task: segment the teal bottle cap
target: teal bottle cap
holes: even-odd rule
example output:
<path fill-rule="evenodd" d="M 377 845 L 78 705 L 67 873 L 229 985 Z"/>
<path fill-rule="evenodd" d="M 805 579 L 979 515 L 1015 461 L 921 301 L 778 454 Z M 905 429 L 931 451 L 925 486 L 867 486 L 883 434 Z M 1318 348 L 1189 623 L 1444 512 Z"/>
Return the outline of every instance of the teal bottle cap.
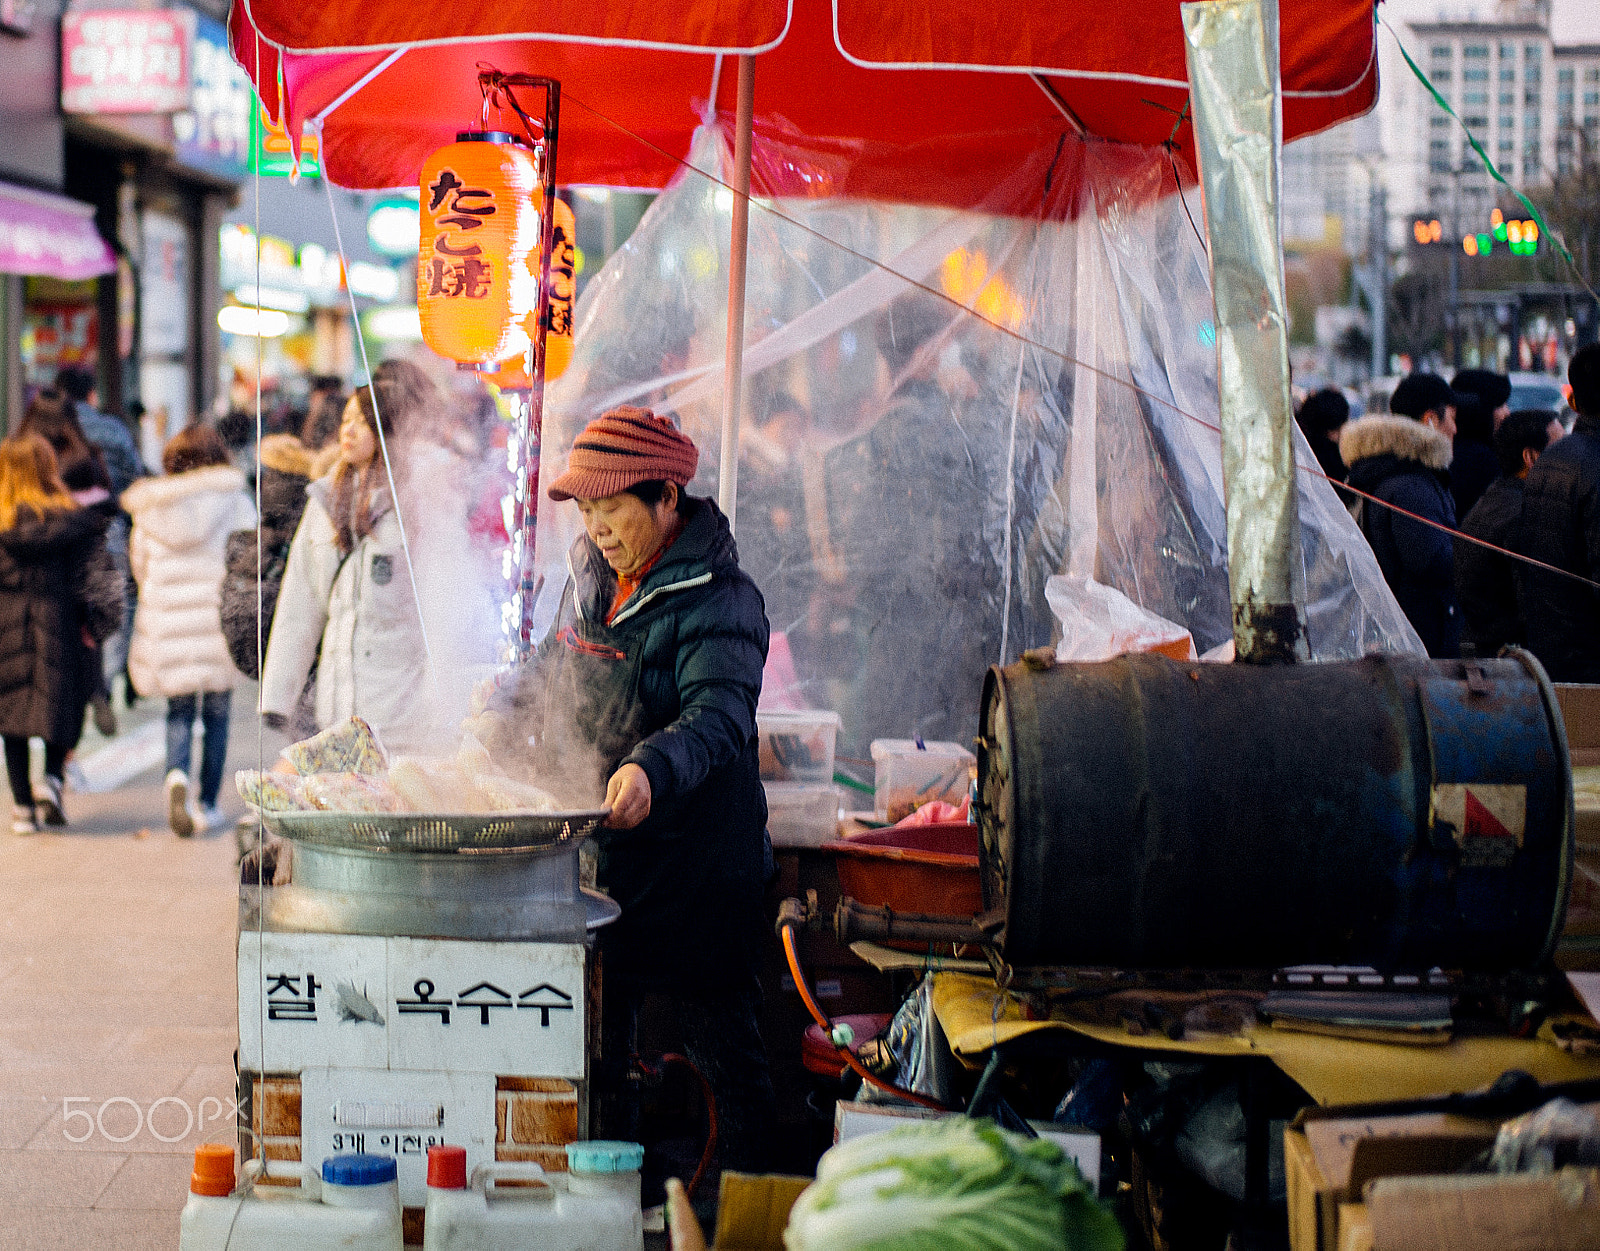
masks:
<path fill-rule="evenodd" d="M 644 1159 L 644 1149 L 639 1143 L 599 1140 L 574 1142 L 566 1145 L 569 1169 L 574 1172 L 598 1174 L 607 1174 L 640 1170 Z"/>

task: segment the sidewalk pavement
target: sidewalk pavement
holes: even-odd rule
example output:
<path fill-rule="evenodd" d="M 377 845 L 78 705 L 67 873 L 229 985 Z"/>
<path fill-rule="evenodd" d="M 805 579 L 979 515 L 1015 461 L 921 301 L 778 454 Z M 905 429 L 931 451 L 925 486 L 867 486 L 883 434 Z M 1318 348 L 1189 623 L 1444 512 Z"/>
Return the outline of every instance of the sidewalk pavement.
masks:
<path fill-rule="evenodd" d="M 20 837 L 0 832 L 0 999 L 9 1009 L 0 1027 L 0 1246 L 10 1251 L 173 1251 L 195 1146 L 206 1141 L 235 1142 L 233 1055 L 236 1043 L 236 844 L 231 821 L 244 810 L 232 787 L 232 771 L 258 763 L 258 730 L 253 683 L 234 691 L 228 771 L 219 803 L 231 823 L 208 835 L 179 840 L 166 828 L 160 759 L 107 794 L 67 793 L 65 830 Z M 128 758 L 122 744 L 165 715 L 165 701 L 147 699 L 122 716 L 122 734 L 110 745 L 90 728 L 75 758 L 91 778 L 116 774 L 105 762 Z M 265 731 L 259 748 L 269 762 L 285 740 Z M 151 728 L 133 742 L 154 741 Z"/>

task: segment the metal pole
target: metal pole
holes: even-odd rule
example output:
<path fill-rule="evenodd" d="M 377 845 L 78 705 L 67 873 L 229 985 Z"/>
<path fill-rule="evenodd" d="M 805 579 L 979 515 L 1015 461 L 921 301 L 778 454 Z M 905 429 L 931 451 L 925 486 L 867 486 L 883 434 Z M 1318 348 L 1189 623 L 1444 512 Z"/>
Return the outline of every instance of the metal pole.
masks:
<path fill-rule="evenodd" d="M 728 293 L 728 313 L 718 503 L 732 531 L 735 525 L 739 436 L 741 415 L 749 193 L 753 118 L 753 91 L 754 57 L 740 56 L 738 74 L 734 181 Z"/>
<path fill-rule="evenodd" d="M 1448 271 L 1447 326 L 1449 333 L 1450 357 L 1452 368 L 1456 370 L 1460 369 L 1460 339 L 1458 323 L 1459 257 L 1463 244 L 1460 228 L 1460 178 L 1461 170 L 1459 166 L 1452 169 L 1451 228 L 1448 252 L 1449 260 Z"/>
<path fill-rule="evenodd" d="M 1374 178 L 1371 198 L 1372 232 L 1371 252 L 1372 286 L 1370 306 L 1372 318 L 1371 352 L 1371 375 L 1374 379 L 1388 373 L 1388 353 L 1386 332 L 1388 268 L 1388 254 L 1387 197 L 1386 188 Z"/>
<path fill-rule="evenodd" d="M 546 107 L 542 135 L 545 150 L 543 199 L 541 211 L 541 238 L 540 279 L 531 349 L 531 388 L 524 411 L 521 434 L 524 505 L 520 526 L 522 543 L 519 591 L 521 598 L 521 618 L 518 624 L 519 651 L 524 659 L 533 648 L 533 612 L 538 583 L 535 549 L 546 374 L 546 335 L 549 316 L 550 266 L 554 235 L 554 213 L 557 185 L 557 147 L 559 134 L 560 84 L 554 80 L 544 80 Z"/>
<path fill-rule="evenodd" d="M 1289 380 L 1288 323 L 1281 239 L 1281 81 L 1278 57 L 1278 0 L 1211 0 L 1181 4 L 1196 145 L 1205 197 L 1205 218 L 1212 270 L 1229 577 L 1236 659 L 1250 664 L 1290 663 L 1310 657 L 1304 628 L 1306 597 L 1299 522 L 1299 492 Z"/>

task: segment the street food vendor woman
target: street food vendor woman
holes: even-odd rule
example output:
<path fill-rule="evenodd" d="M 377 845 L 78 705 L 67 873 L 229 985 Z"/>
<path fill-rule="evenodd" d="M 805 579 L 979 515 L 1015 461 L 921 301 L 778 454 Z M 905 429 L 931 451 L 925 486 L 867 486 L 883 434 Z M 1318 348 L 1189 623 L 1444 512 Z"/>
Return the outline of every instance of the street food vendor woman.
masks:
<path fill-rule="evenodd" d="M 667 420 L 641 408 L 621 407 L 594 420 L 578 435 L 565 470 L 548 488 L 550 499 L 575 502 L 586 529 L 568 554 L 570 576 L 553 630 L 508 692 L 515 743 L 534 742 L 528 750 L 574 758 L 559 740 L 573 726 L 593 769 L 596 752 L 610 816 L 599 836 L 599 883 L 622 907 L 621 919 L 600 932 L 603 976 L 602 1057 L 596 1077 L 604 1135 L 631 1137 L 633 1110 L 619 1094 L 642 1001 L 655 994 L 674 1035 L 663 1049 L 681 1048 L 709 1081 L 715 1098 L 724 1166 L 759 1170 L 773 1096 L 757 1022 L 759 957 L 771 934 L 763 915 L 763 887 L 772 870 L 764 791 L 759 780 L 755 717 L 770 634 L 762 594 L 741 568 L 729 523 L 713 502 L 685 494 L 698 464 L 699 450 Z"/>

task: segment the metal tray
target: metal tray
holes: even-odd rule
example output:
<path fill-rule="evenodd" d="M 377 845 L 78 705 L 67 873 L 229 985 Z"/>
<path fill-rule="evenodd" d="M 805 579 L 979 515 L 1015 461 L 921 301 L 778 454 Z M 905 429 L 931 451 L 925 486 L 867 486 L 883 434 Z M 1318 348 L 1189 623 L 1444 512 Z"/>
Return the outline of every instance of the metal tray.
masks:
<path fill-rule="evenodd" d="M 547 813 L 429 814 L 346 813 L 319 811 L 259 811 L 263 824 L 271 833 L 300 842 L 359 850 L 449 854 L 542 848 L 589 836 L 609 814 L 609 809 Z"/>

